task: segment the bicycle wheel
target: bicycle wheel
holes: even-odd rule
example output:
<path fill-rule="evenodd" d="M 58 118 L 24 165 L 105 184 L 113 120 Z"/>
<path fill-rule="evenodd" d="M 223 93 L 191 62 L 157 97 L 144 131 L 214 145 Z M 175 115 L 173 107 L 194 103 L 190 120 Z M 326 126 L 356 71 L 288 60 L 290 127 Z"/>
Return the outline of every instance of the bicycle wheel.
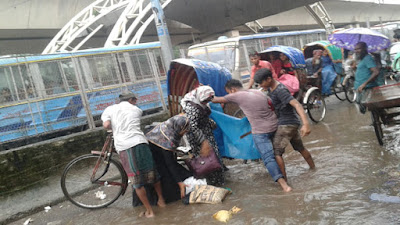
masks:
<path fill-rule="evenodd" d="M 323 97 L 322 99 L 321 92 L 318 90 L 313 90 L 308 97 L 308 99 L 306 101 L 307 112 L 311 120 L 317 123 L 318 122 L 322 121 L 324 119 L 326 112 L 326 107 L 325 102 Z"/>
<path fill-rule="evenodd" d="M 371 118 L 373 125 L 376 136 L 378 140 L 378 143 L 382 146 L 384 144 L 383 141 L 383 132 L 380 118 L 377 112 L 373 111 L 371 111 Z"/>
<path fill-rule="evenodd" d="M 355 81 L 353 77 L 351 77 L 347 80 L 345 88 L 346 99 L 351 103 L 354 103 L 356 99 L 356 94 L 354 88 L 354 83 Z"/>
<path fill-rule="evenodd" d="M 343 85 L 341 83 L 342 77 L 339 75 L 338 74 L 333 84 L 332 90 L 335 95 L 338 99 L 342 101 L 346 100 L 345 92 L 344 89 Z"/>
<path fill-rule="evenodd" d="M 105 163 L 101 158 L 93 183 L 91 180 L 96 165 L 100 155 L 87 154 L 79 157 L 70 162 L 66 167 L 61 178 L 61 188 L 66 198 L 76 205 L 83 208 L 92 209 L 100 208 L 108 206 L 118 199 L 119 196 L 125 192 L 127 183 L 127 176 L 120 163 L 112 159 L 111 158 L 109 163 Z"/>

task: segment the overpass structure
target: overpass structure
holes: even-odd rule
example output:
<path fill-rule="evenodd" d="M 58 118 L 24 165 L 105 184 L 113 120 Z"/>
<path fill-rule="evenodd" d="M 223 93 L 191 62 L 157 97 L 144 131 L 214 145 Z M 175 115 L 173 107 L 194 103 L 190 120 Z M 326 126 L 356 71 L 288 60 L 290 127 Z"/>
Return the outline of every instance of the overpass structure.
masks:
<path fill-rule="evenodd" d="M 71 51 L 83 48 L 124 45 L 157 40 L 156 32 L 152 16 L 149 0 L 71 0 L 67 1 L 59 0 L 48 1 L 44 0 L 18 0 L 16 1 L 1 1 L 0 7 L 0 55 L 16 53 L 40 53 L 45 49 L 44 53 L 59 51 Z M 239 0 L 204 0 L 200 1 L 176 0 L 162 0 L 167 21 L 173 44 L 176 45 L 184 43 L 189 44 L 207 41 L 232 30 L 239 30 L 242 35 L 253 31 L 245 23 L 257 20 L 259 27 L 277 26 L 282 30 L 315 28 L 320 26 L 304 7 L 318 1 L 314 0 L 249 0 L 245 1 Z M 400 20 L 400 15 L 396 12 L 400 11 L 400 5 L 378 5 L 370 3 L 356 3 L 342 2 L 338 0 L 324 0 L 323 4 L 334 26 L 341 26 L 369 21 L 372 23 Z"/>

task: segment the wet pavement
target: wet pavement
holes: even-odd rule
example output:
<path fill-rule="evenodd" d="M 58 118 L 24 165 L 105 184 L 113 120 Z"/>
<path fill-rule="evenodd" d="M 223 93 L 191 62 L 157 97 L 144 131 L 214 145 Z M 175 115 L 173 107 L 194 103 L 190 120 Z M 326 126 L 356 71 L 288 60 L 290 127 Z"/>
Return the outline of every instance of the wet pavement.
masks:
<path fill-rule="evenodd" d="M 382 147 L 378 145 L 373 129 L 369 113 L 362 115 L 357 112 L 355 106 L 347 102 L 340 102 L 333 96 L 327 99 L 328 112 L 324 122 L 312 125 L 312 133 L 304 139 L 305 145 L 312 154 L 317 168 L 311 171 L 301 155 L 289 148 L 284 155 L 286 164 L 289 184 L 293 187 L 292 193 L 283 193 L 277 184 L 273 183 L 261 162 L 250 162 L 244 165 L 241 160 L 227 161 L 228 169 L 226 187 L 232 189 L 233 193 L 227 197 L 222 204 L 210 205 L 211 204 L 184 205 L 180 202 L 171 203 L 165 208 L 155 208 L 156 217 L 151 219 L 140 218 L 137 216 L 143 208 L 131 208 L 131 190 L 109 207 L 98 210 L 86 210 L 77 207 L 68 202 L 63 202 L 52 206 L 48 212 L 42 211 L 17 221 L 11 224 L 22 224 L 29 218 L 33 219 L 30 224 L 156 224 L 221 224 L 212 218 L 213 213 L 223 209 L 228 210 L 234 206 L 239 206 L 243 210 L 232 217 L 228 224 L 400 224 L 400 203 L 387 203 L 388 199 L 396 200 L 400 193 L 400 127 L 393 127 L 384 129 L 386 145 Z"/>

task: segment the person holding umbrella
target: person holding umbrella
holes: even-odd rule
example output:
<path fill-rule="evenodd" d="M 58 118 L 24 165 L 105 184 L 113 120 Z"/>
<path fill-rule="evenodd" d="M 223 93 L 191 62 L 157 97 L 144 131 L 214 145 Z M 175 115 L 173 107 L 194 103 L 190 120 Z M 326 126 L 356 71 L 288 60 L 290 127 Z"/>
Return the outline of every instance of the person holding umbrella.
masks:
<path fill-rule="evenodd" d="M 371 88 L 379 85 L 379 82 L 375 82 L 380 72 L 373 57 L 367 53 L 378 52 L 388 48 L 390 45 L 390 41 L 388 37 L 376 31 L 366 28 L 350 28 L 330 34 L 328 40 L 336 46 L 349 50 L 354 50 L 358 64 L 355 76 L 355 88 L 357 96 L 356 101 L 360 107 L 359 108 L 361 113 L 365 113 L 366 109 L 360 103 L 370 90 Z"/>
<path fill-rule="evenodd" d="M 360 42 L 356 44 L 355 49 L 356 58 L 359 62 L 358 63 L 356 72 L 355 77 L 355 82 L 354 87 L 356 91 L 357 95 L 356 101 L 359 106 L 360 112 L 364 114 L 366 112 L 366 108 L 360 104 L 363 97 L 367 95 L 371 88 L 377 86 L 377 83 L 373 81 L 378 77 L 379 71 L 376 65 L 375 61 L 372 56 L 368 54 L 368 45 L 364 42 Z"/>

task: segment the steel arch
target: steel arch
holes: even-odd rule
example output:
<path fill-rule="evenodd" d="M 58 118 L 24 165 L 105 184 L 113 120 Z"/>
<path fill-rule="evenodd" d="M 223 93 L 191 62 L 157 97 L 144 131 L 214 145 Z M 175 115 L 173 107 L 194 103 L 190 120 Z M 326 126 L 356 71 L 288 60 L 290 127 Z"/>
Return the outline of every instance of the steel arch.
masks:
<path fill-rule="evenodd" d="M 144 7 L 143 6 L 144 0 L 137 0 L 137 2 L 132 1 L 125 9 L 119 18 L 109 36 L 105 44 L 105 47 L 120 46 L 131 44 L 137 44 L 139 43 L 143 33 L 150 23 L 154 18 L 151 8 L 151 2 Z M 170 0 L 160 0 L 163 9 L 172 1 Z M 134 36 L 130 41 L 129 39 L 134 32 Z"/>
<path fill-rule="evenodd" d="M 78 50 L 70 45 L 75 39 L 85 31 L 90 28 L 88 27 L 99 19 L 111 12 L 125 6 L 131 1 L 127 0 L 97 0 L 91 4 L 80 12 L 67 23 L 57 34 L 50 42 L 42 53 L 43 54 L 74 50 Z M 99 25 L 99 26 L 91 30 L 87 37 L 93 36 L 103 25 Z M 80 42 L 77 46 L 79 47 L 84 43 Z M 84 42 L 88 40 L 86 37 L 83 41 Z"/>
<path fill-rule="evenodd" d="M 105 47 L 120 46 L 131 44 L 138 44 L 143 33 L 147 27 L 154 18 L 154 16 L 151 10 L 151 3 L 145 0 L 96 0 L 96 1 L 81 11 L 66 24 L 57 34 L 46 47 L 42 54 L 61 52 L 76 51 L 80 49 L 80 47 L 105 25 L 101 24 L 94 28 L 89 27 L 94 23 L 103 17 L 117 9 L 125 8 L 115 24 L 104 45 Z M 79 37 L 86 36 L 86 37 L 75 46 L 71 45 L 74 40 Z M 163 8 L 171 2 L 171 0 L 161 0 L 162 6 Z M 129 42 L 129 39 L 134 32 L 135 34 Z M 82 35 L 85 31 L 88 34 Z"/>

